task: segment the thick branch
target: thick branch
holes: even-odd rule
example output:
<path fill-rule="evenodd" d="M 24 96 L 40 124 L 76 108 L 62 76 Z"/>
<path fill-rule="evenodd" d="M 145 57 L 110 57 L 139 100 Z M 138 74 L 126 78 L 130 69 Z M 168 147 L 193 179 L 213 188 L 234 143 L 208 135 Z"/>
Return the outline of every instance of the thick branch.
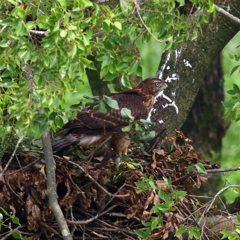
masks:
<path fill-rule="evenodd" d="M 45 160 L 47 177 L 47 193 L 49 200 L 49 204 L 52 211 L 56 219 L 62 235 L 64 240 L 71 240 L 73 239 L 69 231 L 68 226 L 65 219 L 61 209 L 58 203 L 57 198 L 58 198 L 56 189 L 57 189 L 56 181 L 55 168 L 55 162 L 53 156 L 52 147 L 50 139 L 50 136 L 48 131 L 46 131 L 42 136 L 42 140 Z"/>
<path fill-rule="evenodd" d="M 42 139 L 44 155 L 46 167 L 47 179 L 47 194 L 49 198 L 49 204 L 52 211 L 56 219 L 62 234 L 64 240 L 72 240 L 72 236 L 71 235 L 67 224 L 61 209 L 58 203 L 57 188 L 55 170 L 55 162 L 53 156 L 52 147 L 49 132 L 47 131 L 42 135 Z M 28 65 L 23 65 L 22 68 L 24 69 L 23 73 L 25 78 L 30 82 L 31 88 L 32 88 L 36 87 L 36 83 L 34 81 L 34 74 Z"/>
<path fill-rule="evenodd" d="M 168 133 L 172 133 L 181 128 L 187 116 L 205 76 L 209 70 L 214 60 L 224 47 L 240 29 L 240 26 L 221 13 L 217 13 L 217 16 L 207 24 L 203 25 L 202 29 L 204 34 L 193 41 L 183 42 L 177 49 L 170 51 L 164 51 L 157 75 L 161 78 L 170 81 L 169 86 L 169 90 L 166 94 L 175 102 L 179 110 L 179 113 L 177 113 L 175 104 L 163 99 L 159 99 L 155 105 L 156 111 L 152 111 L 152 120 L 157 123 L 161 120 L 163 120 L 164 124 L 159 124 L 161 128 L 166 128 Z M 237 17 L 240 16 L 240 0 L 234 0 L 230 1 L 226 0 L 216 0 L 216 4 L 223 6 L 230 6 L 230 11 L 229 13 Z M 159 126 L 157 126 L 155 130 L 159 131 Z M 164 104 L 166 108 L 162 107 Z"/>
<path fill-rule="evenodd" d="M 240 19 L 231 14 L 223 9 L 216 5 L 215 4 L 216 11 L 217 11 L 221 13 L 227 17 L 235 22 L 235 23 L 240 24 Z"/>

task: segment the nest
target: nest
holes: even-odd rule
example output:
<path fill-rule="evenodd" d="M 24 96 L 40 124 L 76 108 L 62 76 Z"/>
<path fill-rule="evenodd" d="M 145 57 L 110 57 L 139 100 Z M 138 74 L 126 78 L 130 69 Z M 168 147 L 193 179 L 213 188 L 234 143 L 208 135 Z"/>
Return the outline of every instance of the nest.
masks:
<path fill-rule="evenodd" d="M 57 190 L 59 203 L 74 239 L 141 239 L 136 235 L 135 230 L 143 231 L 148 228 L 142 223 L 149 222 L 158 215 L 153 211 L 155 206 L 165 202 L 158 194 L 159 190 L 167 195 L 174 191 L 186 191 L 187 195 L 178 198 L 175 207 L 163 212 L 162 216 L 163 222 L 151 232 L 151 238 L 156 239 L 172 239 L 179 226 L 187 225 L 186 219 L 191 219 L 191 215 L 200 204 L 196 198 L 191 195 L 194 186 L 198 187 L 208 179 L 200 174 L 189 174 L 189 168 L 200 162 L 207 168 L 212 167 L 204 161 L 200 153 L 196 152 L 182 133 L 178 132 L 176 136 L 169 136 L 166 141 L 171 142 L 173 146 L 173 150 L 167 153 L 162 149 L 155 149 L 147 156 L 140 151 L 135 151 L 135 145 L 128 157 L 135 163 L 141 167 L 137 168 L 128 162 L 123 162 L 117 171 L 115 162 L 110 159 L 105 166 L 101 163 L 103 156 L 93 158 L 91 162 L 85 162 L 80 159 L 72 161 L 68 156 L 61 157 L 55 156 Z M 45 172 L 45 165 L 43 159 L 35 157 L 26 153 L 18 153 L 8 169 L 0 179 L 1 186 L 0 191 L 0 206 L 7 212 L 19 218 L 20 225 L 13 223 L 12 218 L 3 213 L 3 223 L 0 238 L 6 238 L 13 230 L 31 239 L 62 239 L 57 223 L 48 204 L 47 191 L 47 180 Z M 155 189 L 150 187 L 145 189 L 140 187 L 151 175 L 153 180 Z M 166 180 L 171 178 L 172 186 L 170 189 Z M 7 163 L 7 155 L 4 156 L 3 165 Z M 181 235 L 176 238 L 181 239 Z"/>

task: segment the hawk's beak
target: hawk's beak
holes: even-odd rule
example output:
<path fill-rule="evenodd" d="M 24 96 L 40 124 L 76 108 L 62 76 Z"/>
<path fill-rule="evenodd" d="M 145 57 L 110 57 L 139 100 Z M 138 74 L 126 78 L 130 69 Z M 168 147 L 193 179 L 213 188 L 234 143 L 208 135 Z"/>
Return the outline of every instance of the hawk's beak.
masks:
<path fill-rule="evenodd" d="M 167 88 L 168 86 L 165 82 L 162 88 L 163 90 Z"/>

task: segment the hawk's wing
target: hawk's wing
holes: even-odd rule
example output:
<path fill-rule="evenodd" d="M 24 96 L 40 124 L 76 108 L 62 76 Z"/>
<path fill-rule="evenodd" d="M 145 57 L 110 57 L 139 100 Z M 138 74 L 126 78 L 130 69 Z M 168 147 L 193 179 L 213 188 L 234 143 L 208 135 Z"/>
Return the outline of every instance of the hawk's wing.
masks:
<path fill-rule="evenodd" d="M 148 110 L 144 105 L 142 101 L 142 97 L 138 94 L 133 91 L 128 90 L 124 92 L 117 94 L 111 96 L 111 98 L 117 101 L 119 106 L 120 110 L 112 109 L 112 112 L 108 113 L 103 113 L 97 110 L 92 109 L 91 107 L 87 107 L 78 112 L 75 119 L 67 123 L 64 128 L 69 129 L 71 133 L 74 128 L 74 132 L 94 134 L 119 131 L 123 127 L 127 126 L 129 124 L 129 120 L 121 116 L 121 109 L 126 108 L 130 109 L 132 115 L 136 120 L 141 119 L 146 119 L 148 115 Z"/>

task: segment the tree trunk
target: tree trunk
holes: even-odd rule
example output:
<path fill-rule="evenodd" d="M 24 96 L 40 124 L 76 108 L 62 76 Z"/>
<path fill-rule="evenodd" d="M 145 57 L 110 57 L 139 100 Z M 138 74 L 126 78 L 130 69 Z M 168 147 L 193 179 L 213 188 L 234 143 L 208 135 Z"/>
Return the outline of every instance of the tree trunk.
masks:
<path fill-rule="evenodd" d="M 228 126 L 228 123 L 223 119 L 224 109 L 221 103 L 224 99 L 223 82 L 224 82 L 222 68 L 222 58 L 221 53 L 215 60 L 212 67 L 211 71 L 207 74 L 201 87 L 200 88 L 194 103 L 188 116 L 181 129 L 185 135 L 187 137 L 193 140 L 193 145 L 195 149 L 199 151 L 205 155 L 210 157 L 214 157 L 214 160 L 216 161 L 220 159 L 220 155 L 222 144 L 222 137 L 224 136 Z M 213 155 L 211 151 L 214 151 L 214 156 Z"/>
<path fill-rule="evenodd" d="M 182 127 L 193 104 L 199 89 L 203 82 L 204 78 L 210 69 L 216 58 L 223 48 L 233 37 L 240 30 L 240 25 L 234 22 L 220 13 L 217 13 L 215 18 L 209 21 L 210 23 L 202 26 L 203 35 L 192 41 L 182 43 L 178 48 L 171 51 L 164 51 L 157 76 L 170 82 L 168 91 L 165 91 L 166 95 L 173 101 L 170 101 L 164 98 L 158 98 L 152 112 L 151 119 L 153 121 L 159 123 L 154 129 L 159 132 L 162 129 L 166 129 L 166 133 L 173 133 Z M 231 14 L 238 17 L 240 16 L 240 0 L 234 0 L 230 1 L 224 0 L 219 0 L 215 2 L 222 7 L 229 6 Z"/>

